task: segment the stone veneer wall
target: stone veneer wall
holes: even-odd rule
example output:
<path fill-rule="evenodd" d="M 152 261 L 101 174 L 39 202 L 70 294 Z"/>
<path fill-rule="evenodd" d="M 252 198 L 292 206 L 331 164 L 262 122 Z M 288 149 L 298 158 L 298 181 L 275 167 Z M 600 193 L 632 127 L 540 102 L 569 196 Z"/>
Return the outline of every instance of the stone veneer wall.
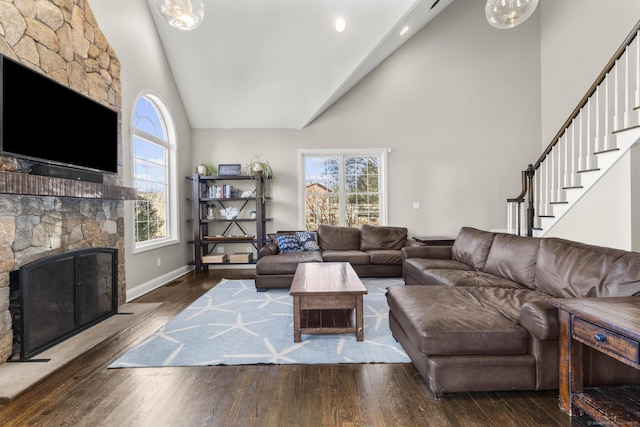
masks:
<path fill-rule="evenodd" d="M 119 111 L 121 107 L 120 78 L 120 64 L 115 53 L 100 30 L 86 0 L 0 0 L 0 53 L 18 61 L 87 96 Z M 119 251 L 119 304 L 123 303 L 126 296 L 124 269 L 124 241 L 123 200 L 29 195 L 0 194 L 0 364 L 11 355 L 13 336 L 9 311 L 9 272 L 31 261 L 53 254 L 84 247 L 116 247 Z M 21 171 L 29 167 L 28 163 L 0 155 L 0 171 Z M 122 169 L 120 164 L 118 175 L 105 175 L 105 184 L 121 185 Z M 121 136 L 119 131 L 119 158 L 122 159 Z M 87 155 L 98 154 L 88 146 Z M 37 116 L 33 124 L 37 127 Z"/>

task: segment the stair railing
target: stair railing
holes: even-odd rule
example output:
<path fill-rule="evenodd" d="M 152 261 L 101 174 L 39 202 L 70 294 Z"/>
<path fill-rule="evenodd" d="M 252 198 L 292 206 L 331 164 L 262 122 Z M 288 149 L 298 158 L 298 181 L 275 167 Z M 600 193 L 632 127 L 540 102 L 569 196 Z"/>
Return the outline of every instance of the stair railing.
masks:
<path fill-rule="evenodd" d="M 640 20 L 629 34 L 548 145 L 536 162 L 522 172 L 522 189 L 518 196 L 507 199 L 507 232 L 520 235 L 532 236 L 535 229 L 540 229 L 541 218 L 553 215 L 553 205 L 567 204 L 566 190 L 573 188 L 581 188 L 581 173 L 598 170 L 597 155 L 617 149 L 614 133 L 640 125 L 640 36 Z"/>

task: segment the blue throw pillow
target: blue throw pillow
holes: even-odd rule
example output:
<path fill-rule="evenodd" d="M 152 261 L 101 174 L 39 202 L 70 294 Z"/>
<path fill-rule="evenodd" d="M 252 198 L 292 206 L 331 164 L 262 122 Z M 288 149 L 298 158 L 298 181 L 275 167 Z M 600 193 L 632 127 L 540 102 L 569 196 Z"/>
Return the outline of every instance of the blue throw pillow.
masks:
<path fill-rule="evenodd" d="M 301 252 L 302 250 L 299 239 L 296 235 L 278 235 L 276 236 L 278 244 L 280 253 L 293 252 Z"/>
<path fill-rule="evenodd" d="M 303 231 L 305 232 L 296 232 L 296 235 L 299 240 L 302 251 L 316 251 L 320 250 L 317 240 L 317 232 Z"/>

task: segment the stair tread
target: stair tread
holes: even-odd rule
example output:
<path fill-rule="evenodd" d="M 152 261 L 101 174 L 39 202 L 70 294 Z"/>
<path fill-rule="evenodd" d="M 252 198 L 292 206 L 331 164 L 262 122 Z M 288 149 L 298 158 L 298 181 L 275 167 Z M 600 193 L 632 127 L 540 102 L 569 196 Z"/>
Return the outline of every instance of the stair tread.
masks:
<path fill-rule="evenodd" d="M 577 173 L 581 173 L 592 172 L 600 171 L 600 169 L 598 168 L 595 168 L 591 169 L 581 170 L 577 171 Z"/>
<path fill-rule="evenodd" d="M 594 155 L 603 154 L 615 151 L 619 151 L 619 148 L 618 148 L 607 149 L 609 150 L 598 151 L 593 153 Z"/>
<path fill-rule="evenodd" d="M 585 187 L 582 186 L 573 186 L 569 187 L 563 187 L 563 189 L 581 189 Z"/>
<path fill-rule="evenodd" d="M 550 204 L 567 204 L 570 202 L 566 201 L 554 201 L 550 202 Z"/>
<path fill-rule="evenodd" d="M 614 130 L 612 133 L 613 134 L 614 134 L 630 130 L 640 128 L 640 125 L 633 125 L 635 126 L 631 126 Z"/>

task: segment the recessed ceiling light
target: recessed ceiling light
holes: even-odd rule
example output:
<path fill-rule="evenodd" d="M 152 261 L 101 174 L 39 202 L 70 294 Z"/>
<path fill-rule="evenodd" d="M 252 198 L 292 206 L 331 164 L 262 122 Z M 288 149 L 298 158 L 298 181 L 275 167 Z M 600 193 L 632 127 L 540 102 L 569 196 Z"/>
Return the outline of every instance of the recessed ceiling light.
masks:
<path fill-rule="evenodd" d="M 335 22 L 335 28 L 337 32 L 341 33 L 345 31 L 347 27 L 347 22 L 346 18 L 342 17 L 338 17 Z"/>
<path fill-rule="evenodd" d="M 400 36 L 403 36 L 404 35 L 409 31 L 410 27 L 409 25 L 405 26 L 400 32 Z"/>

